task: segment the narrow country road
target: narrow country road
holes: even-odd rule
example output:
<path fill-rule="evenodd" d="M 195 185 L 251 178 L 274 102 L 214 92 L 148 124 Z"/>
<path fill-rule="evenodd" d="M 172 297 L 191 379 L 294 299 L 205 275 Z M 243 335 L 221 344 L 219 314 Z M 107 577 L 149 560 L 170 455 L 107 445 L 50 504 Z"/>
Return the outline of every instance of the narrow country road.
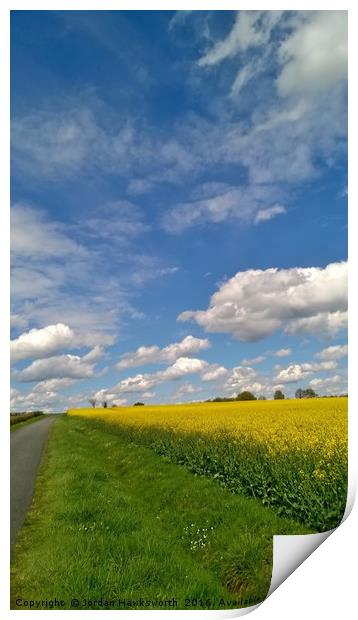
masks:
<path fill-rule="evenodd" d="M 26 425 L 10 434 L 10 459 L 11 463 L 10 474 L 10 535 L 11 547 L 15 542 L 17 534 L 23 523 L 32 498 L 35 484 L 37 471 L 50 429 L 53 423 L 55 416 L 50 416 L 32 424 Z"/>

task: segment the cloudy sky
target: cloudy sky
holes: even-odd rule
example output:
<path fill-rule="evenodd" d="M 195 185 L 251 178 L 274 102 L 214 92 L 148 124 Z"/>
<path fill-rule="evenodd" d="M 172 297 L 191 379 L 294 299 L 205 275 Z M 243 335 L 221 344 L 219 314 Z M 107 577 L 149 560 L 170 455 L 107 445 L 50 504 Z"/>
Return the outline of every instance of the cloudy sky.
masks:
<path fill-rule="evenodd" d="M 246 388 L 271 398 L 276 386 L 291 396 L 298 387 L 313 387 L 320 395 L 346 392 L 346 294 L 347 178 L 346 151 L 347 12 L 217 11 L 108 11 L 12 12 L 12 344 L 12 410 L 38 408 L 56 411 L 84 404 L 93 396 L 120 404 L 200 400 L 219 395 L 234 395 Z"/>

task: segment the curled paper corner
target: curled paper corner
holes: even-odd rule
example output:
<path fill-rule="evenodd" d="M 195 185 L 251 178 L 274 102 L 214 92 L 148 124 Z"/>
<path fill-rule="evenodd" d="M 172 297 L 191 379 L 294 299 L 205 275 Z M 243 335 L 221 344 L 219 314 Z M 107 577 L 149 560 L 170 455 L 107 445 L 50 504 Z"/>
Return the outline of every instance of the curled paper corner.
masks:
<path fill-rule="evenodd" d="M 216 618 L 231 618 L 244 616 L 256 610 L 324 541 L 334 532 L 338 529 L 343 522 L 347 519 L 351 512 L 355 501 L 357 485 L 356 481 L 350 478 L 345 511 L 342 520 L 336 528 L 320 533 L 300 535 L 273 535 L 273 552 L 272 573 L 270 587 L 264 600 L 250 607 L 227 610 L 223 610 L 215 615 Z"/>
<path fill-rule="evenodd" d="M 355 501 L 357 484 L 350 476 L 345 511 L 341 521 L 337 527 L 327 531 L 319 533 L 300 535 L 275 535 L 273 538 L 273 561 L 271 583 L 266 599 L 331 535 L 331 534 L 337 530 L 340 526 L 348 517 L 352 510 Z"/>
<path fill-rule="evenodd" d="M 273 561 L 271 582 L 269 590 L 266 598 L 270 596 L 320 545 L 334 532 L 336 528 L 322 533 L 299 535 L 275 535 L 273 538 Z"/>

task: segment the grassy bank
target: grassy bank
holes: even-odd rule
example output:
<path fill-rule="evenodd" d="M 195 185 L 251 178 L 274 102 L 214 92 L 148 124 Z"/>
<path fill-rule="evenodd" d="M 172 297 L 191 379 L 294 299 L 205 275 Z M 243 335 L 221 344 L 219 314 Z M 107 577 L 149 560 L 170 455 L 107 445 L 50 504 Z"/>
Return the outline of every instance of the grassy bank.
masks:
<path fill-rule="evenodd" d="M 111 427 L 76 417 L 61 417 L 55 421 L 46 457 L 40 472 L 33 505 L 19 538 L 12 568 L 12 608 L 21 608 L 19 600 L 62 599 L 65 609 L 71 608 L 71 600 L 76 598 L 81 609 L 102 608 L 97 601 L 108 602 L 111 609 L 131 609 L 129 601 L 148 600 L 153 602 L 143 608 L 162 609 L 164 601 L 176 600 L 176 609 L 227 608 L 253 604 L 265 598 L 270 582 L 272 562 L 272 535 L 276 533 L 306 533 L 305 529 L 291 521 L 280 518 L 256 501 L 231 494 L 213 481 L 193 475 L 186 469 L 144 447 L 136 446 L 112 431 Z"/>

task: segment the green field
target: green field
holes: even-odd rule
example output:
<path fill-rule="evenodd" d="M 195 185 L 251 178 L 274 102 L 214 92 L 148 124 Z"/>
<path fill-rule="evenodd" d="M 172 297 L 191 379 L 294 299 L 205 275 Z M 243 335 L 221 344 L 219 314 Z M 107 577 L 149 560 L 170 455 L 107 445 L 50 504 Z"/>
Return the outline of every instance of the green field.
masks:
<path fill-rule="evenodd" d="M 270 584 L 272 564 L 272 535 L 308 533 L 308 529 L 290 520 L 281 518 L 256 500 L 234 495 L 214 481 L 191 473 L 183 466 L 175 464 L 147 447 L 136 445 L 112 430 L 111 426 L 78 417 L 59 417 L 54 423 L 47 451 L 38 479 L 33 504 L 17 542 L 12 569 L 11 608 L 23 608 L 15 601 L 63 599 L 65 609 L 71 609 L 71 599 L 78 599 L 80 609 L 131 609 L 135 600 L 151 601 L 146 609 L 174 608 L 179 609 L 227 608 L 251 605 L 264 599 Z"/>

